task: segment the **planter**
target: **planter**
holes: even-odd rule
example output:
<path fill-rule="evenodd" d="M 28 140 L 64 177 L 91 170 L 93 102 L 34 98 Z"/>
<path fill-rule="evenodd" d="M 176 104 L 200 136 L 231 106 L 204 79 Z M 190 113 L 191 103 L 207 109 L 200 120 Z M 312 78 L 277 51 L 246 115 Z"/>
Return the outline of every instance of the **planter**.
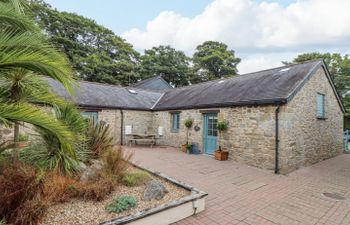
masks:
<path fill-rule="evenodd" d="M 18 142 L 17 145 L 18 148 L 24 148 L 28 146 L 29 144 L 29 142 L 25 141 L 21 142 Z"/>
<path fill-rule="evenodd" d="M 182 144 L 181 146 L 181 150 L 184 152 L 186 152 L 186 144 Z"/>
<path fill-rule="evenodd" d="M 200 154 L 201 153 L 198 147 L 198 143 L 192 143 L 191 155 L 192 154 Z"/>
<path fill-rule="evenodd" d="M 154 175 L 162 178 L 175 185 L 185 189 L 191 192 L 191 195 L 182 198 L 169 203 L 152 208 L 141 211 L 134 214 L 114 219 L 104 222 L 100 223 L 100 225 L 166 225 L 174 223 L 193 215 L 197 214 L 205 210 L 205 201 L 208 194 L 189 185 L 183 183 L 167 176 L 161 173 L 153 171 L 149 169 L 135 165 L 135 167 L 148 172 Z"/>
<path fill-rule="evenodd" d="M 228 151 L 220 150 L 216 150 L 214 155 L 216 160 L 224 161 L 228 159 Z"/>

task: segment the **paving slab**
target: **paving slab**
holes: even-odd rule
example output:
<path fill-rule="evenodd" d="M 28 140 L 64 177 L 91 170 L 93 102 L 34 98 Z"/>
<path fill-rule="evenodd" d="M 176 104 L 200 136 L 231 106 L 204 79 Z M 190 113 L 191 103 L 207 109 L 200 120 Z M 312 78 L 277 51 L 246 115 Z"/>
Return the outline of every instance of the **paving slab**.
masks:
<path fill-rule="evenodd" d="M 171 147 L 125 147 L 126 150 L 134 152 L 133 162 L 138 164 L 166 174 L 209 193 L 206 204 L 206 210 L 198 215 L 190 217 L 176 223 L 177 225 L 196 224 L 211 224 L 273 225 L 277 224 L 282 225 L 350 225 L 350 154 L 343 154 L 308 167 L 302 168 L 287 175 L 275 175 L 273 172 L 252 167 L 232 161 L 218 161 L 208 155 L 189 155 Z"/>

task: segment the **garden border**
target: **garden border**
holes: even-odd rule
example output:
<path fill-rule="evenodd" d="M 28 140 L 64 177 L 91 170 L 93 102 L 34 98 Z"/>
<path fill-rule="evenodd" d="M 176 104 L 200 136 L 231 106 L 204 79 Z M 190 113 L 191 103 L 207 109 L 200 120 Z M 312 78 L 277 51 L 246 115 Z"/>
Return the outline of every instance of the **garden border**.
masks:
<path fill-rule="evenodd" d="M 145 167 L 138 165 L 132 164 L 137 168 L 148 172 L 157 177 L 159 177 L 177 186 L 186 189 L 192 193 L 189 195 L 173 201 L 167 204 L 165 204 L 152 208 L 140 211 L 132 215 L 126 216 L 120 218 L 114 219 L 100 223 L 100 225 L 110 225 L 133 224 L 153 224 L 156 219 L 158 213 L 160 217 L 167 218 L 168 221 L 164 222 L 159 220 L 157 224 L 167 224 L 174 223 L 180 220 L 196 214 L 204 210 L 205 208 L 205 199 L 208 195 L 207 193 L 196 188 L 168 176 L 164 174 Z M 187 211 L 181 215 L 175 215 L 175 214 L 185 210 Z M 193 212 L 189 213 L 187 212 L 190 206 Z M 155 218 L 149 218 L 153 216 Z"/>

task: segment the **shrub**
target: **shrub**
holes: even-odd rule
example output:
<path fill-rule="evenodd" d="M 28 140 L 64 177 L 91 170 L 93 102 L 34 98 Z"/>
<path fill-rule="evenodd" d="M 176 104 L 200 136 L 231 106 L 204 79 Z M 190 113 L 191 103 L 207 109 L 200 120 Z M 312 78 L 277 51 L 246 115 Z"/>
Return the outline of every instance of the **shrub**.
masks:
<path fill-rule="evenodd" d="M 122 183 L 127 186 L 131 187 L 140 185 L 145 183 L 150 180 L 151 180 L 151 175 L 148 173 L 144 171 L 136 171 L 138 172 L 129 173 L 125 174 L 122 179 Z"/>
<path fill-rule="evenodd" d="M 111 136 L 111 131 L 110 126 L 106 123 L 102 121 L 98 121 L 92 118 L 91 117 L 88 121 L 88 126 L 86 134 L 87 138 L 88 147 L 89 149 L 92 153 L 92 157 L 97 158 L 104 152 L 108 149 L 112 147 L 114 143 L 114 139 L 112 135 Z"/>
<path fill-rule="evenodd" d="M 16 214 L 15 220 L 11 223 L 14 224 L 22 225 L 25 224 L 37 224 L 37 221 L 39 221 L 41 217 L 45 214 L 46 210 L 49 205 L 49 203 L 44 200 L 43 200 L 39 195 L 34 198 L 33 199 L 28 201 L 23 204 L 18 208 L 17 207 L 16 211 L 13 213 Z"/>
<path fill-rule="evenodd" d="M 53 203 L 58 202 L 64 202 L 68 200 L 73 196 L 74 196 L 73 192 L 77 183 L 77 181 L 69 177 L 60 175 L 58 173 L 54 172 L 50 172 L 45 176 L 44 183 L 43 195 L 46 200 Z"/>
<path fill-rule="evenodd" d="M 191 128 L 193 124 L 193 120 L 191 118 L 187 118 L 184 123 L 184 124 L 186 127 L 187 128 Z"/>
<path fill-rule="evenodd" d="M 116 185 L 116 183 L 113 179 L 106 177 L 102 177 L 97 180 L 86 182 L 81 182 L 77 183 L 75 187 L 71 190 L 72 196 L 82 198 L 85 200 L 89 200 L 100 201 L 102 200 L 113 191 Z"/>
<path fill-rule="evenodd" d="M 19 137 L 19 141 L 28 141 L 29 140 L 29 136 L 26 134 L 20 134 Z"/>
<path fill-rule="evenodd" d="M 111 212 L 115 212 L 119 213 L 130 209 L 131 208 L 135 207 L 137 203 L 135 198 L 131 196 L 121 196 L 117 198 L 114 198 L 112 202 L 106 206 L 106 211 Z"/>
<path fill-rule="evenodd" d="M 42 182 L 35 168 L 29 165 L 17 162 L 18 163 L 3 165 L 0 169 L 0 218 L 4 218 L 9 224 L 35 224 L 42 212 L 45 208 L 41 208 L 38 212 L 39 205 L 42 204 L 38 198 L 42 192 L 43 187 Z M 23 215 L 28 214 L 27 217 Z"/>
<path fill-rule="evenodd" d="M 8 225 L 4 219 L 1 219 L 0 221 L 0 225 Z"/>
<path fill-rule="evenodd" d="M 219 121 L 217 124 L 217 129 L 222 132 L 227 130 L 228 129 L 228 125 L 227 121 Z"/>
<path fill-rule="evenodd" d="M 24 162 L 31 164 L 45 171 L 50 170 L 54 170 L 62 174 L 66 174 L 70 175 L 74 173 L 79 171 L 79 155 L 76 160 L 76 158 L 60 149 L 52 148 L 55 144 L 50 145 L 46 140 L 45 142 L 39 142 L 32 145 L 27 148 L 20 153 L 20 159 Z M 78 155 L 80 154 L 77 152 Z"/>
<path fill-rule="evenodd" d="M 102 172 L 116 179 L 120 179 L 125 173 L 129 167 L 129 162 L 132 158 L 132 154 L 127 152 L 123 153 L 122 147 L 118 146 L 120 147 L 109 148 L 102 156 L 103 165 Z"/>

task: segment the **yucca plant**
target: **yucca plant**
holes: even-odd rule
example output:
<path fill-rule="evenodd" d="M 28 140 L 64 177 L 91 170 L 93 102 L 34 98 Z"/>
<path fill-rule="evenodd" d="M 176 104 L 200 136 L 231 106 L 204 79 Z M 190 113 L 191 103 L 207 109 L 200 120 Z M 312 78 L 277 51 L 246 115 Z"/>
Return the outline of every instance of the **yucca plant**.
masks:
<path fill-rule="evenodd" d="M 88 145 L 93 155 L 91 155 L 95 158 L 99 157 L 104 151 L 113 146 L 115 141 L 112 135 L 111 134 L 111 130 L 110 125 L 105 122 L 96 120 L 92 117 L 88 119 L 87 138 Z"/>
<path fill-rule="evenodd" d="M 62 106 L 55 107 L 54 114 L 58 121 L 60 121 L 68 127 L 73 134 L 73 152 L 68 151 L 64 145 L 60 142 L 52 132 L 49 132 L 45 129 L 36 129 L 41 138 L 39 142 L 28 148 L 21 154 L 21 159 L 37 166 L 45 170 L 56 170 L 61 173 L 70 175 L 79 171 L 79 163 L 82 161 L 87 161 L 91 155 L 85 142 L 86 140 L 83 134 L 86 129 L 87 124 L 80 112 L 74 105 L 68 103 Z"/>

